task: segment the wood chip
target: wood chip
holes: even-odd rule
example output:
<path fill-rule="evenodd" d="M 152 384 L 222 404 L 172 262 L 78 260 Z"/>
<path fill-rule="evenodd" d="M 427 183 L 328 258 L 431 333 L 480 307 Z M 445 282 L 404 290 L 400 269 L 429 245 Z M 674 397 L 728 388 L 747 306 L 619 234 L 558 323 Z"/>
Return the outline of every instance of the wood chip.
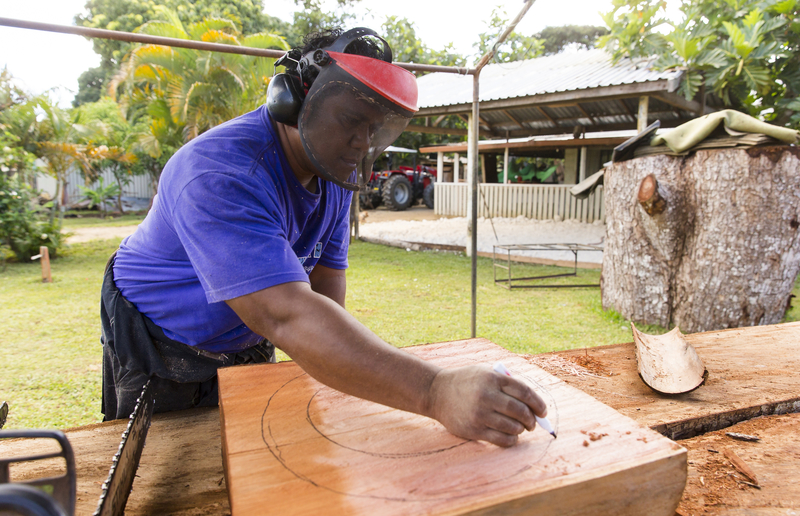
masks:
<path fill-rule="evenodd" d="M 724 456 L 729 459 L 732 464 L 735 468 L 738 471 L 752 482 L 758 486 L 758 481 L 756 475 L 752 470 L 733 450 L 729 449 L 724 449 L 723 452 Z"/>
<path fill-rule="evenodd" d="M 726 435 L 734 439 L 744 441 L 755 442 L 760 441 L 760 437 L 746 434 L 731 432 L 726 432 Z"/>

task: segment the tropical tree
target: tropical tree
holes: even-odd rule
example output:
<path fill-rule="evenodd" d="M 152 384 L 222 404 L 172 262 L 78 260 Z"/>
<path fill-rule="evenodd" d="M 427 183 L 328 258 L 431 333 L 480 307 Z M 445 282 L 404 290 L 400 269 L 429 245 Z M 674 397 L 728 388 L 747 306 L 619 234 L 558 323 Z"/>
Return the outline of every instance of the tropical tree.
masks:
<path fill-rule="evenodd" d="M 383 36 L 391 46 L 393 53 L 393 60 L 397 62 L 408 62 L 412 63 L 451 66 L 466 66 L 466 58 L 454 50 L 452 43 L 448 43 L 442 50 L 434 50 L 427 46 L 417 37 L 415 24 L 404 17 L 388 16 L 381 27 Z"/>
<path fill-rule="evenodd" d="M 150 45 L 135 47 L 111 83 L 109 90 L 114 97 L 120 87 L 127 97 L 123 102 L 129 108 L 134 101 L 154 102 L 162 99 L 169 110 L 172 124 L 183 127 L 185 142 L 210 128 L 255 108 L 264 102 L 268 82 L 274 71 L 274 59 Z M 220 18 L 209 18 L 185 27 L 175 13 L 163 10 L 169 21 L 150 21 L 137 30 L 147 34 L 241 46 L 289 50 L 285 40 L 279 36 L 263 33 L 242 36 L 234 22 Z"/>
<path fill-rule="evenodd" d="M 546 27 L 540 32 L 533 36 L 543 41 L 544 49 L 544 55 L 551 55 L 556 54 L 571 46 L 587 49 L 595 48 L 598 38 L 608 33 L 607 29 L 603 27 L 591 26 L 567 25 L 563 26 L 554 26 Z"/>
<path fill-rule="evenodd" d="M 662 0 L 613 0 L 613 9 L 603 17 L 611 32 L 598 42 L 613 52 L 615 60 L 624 57 L 656 57 L 655 66 L 660 69 L 672 69 L 685 71 L 680 91 L 687 99 L 695 98 L 703 85 L 717 95 L 728 105 L 777 124 L 800 126 L 800 2 L 796 0 L 684 0 L 680 7 L 681 17 L 676 22 L 665 17 L 666 2 Z"/>
<path fill-rule="evenodd" d="M 35 144 L 37 149 L 36 153 L 45 163 L 45 169 L 56 181 L 56 193 L 54 197 L 50 220 L 52 225 L 55 218 L 55 211 L 59 212 L 59 228 L 63 218 L 64 210 L 64 194 L 67 175 L 74 168 L 80 169 L 89 182 L 95 177 L 95 164 L 109 157 L 118 150 L 92 144 L 93 140 L 106 129 L 94 120 L 86 124 L 82 123 L 80 112 L 70 113 L 60 108 L 46 94 L 35 98 L 31 101 L 37 110 L 42 112 L 41 118 L 37 119 L 39 138 Z"/>
<path fill-rule="evenodd" d="M 290 25 L 277 18 L 264 13 L 263 0 L 88 0 L 85 7 L 85 12 L 75 16 L 75 24 L 80 26 L 130 32 L 150 21 L 165 19 L 162 8 L 172 11 L 183 24 L 197 23 L 208 17 L 226 18 L 236 24 L 240 32 L 245 35 L 265 32 L 284 34 L 290 33 Z M 96 38 L 92 40 L 94 49 L 101 57 L 101 65 L 83 73 L 79 79 L 79 90 L 73 102 L 74 106 L 99 100 L 104 95 L 106 87 L 129 53 L 135 47 L 132 43 Z"/>
<path fill-rule="evenodd" d="M 504 42 L 495 48 L 494 62 L 507 62 L 534 58 L 540 56 L 544 53 L 544 41 L 534 36 L 526 36 L 513 31 L 507 37 Z M 478 50 L 475 58 L 476 62 L 492 48 L 507 26 L 509 19 L 506 11 L 499 7 L 493 10 L 491 18 L 486 24 L 488 29 L 479 35 L 479 40 L 472 46 Z"/>
<path fill-rule="evenodd" d="M 96 133 L 89 141 L 93 146 L 92 153 L 103 153 L 103 157 L 94 168 L 95 175 L 86 178 L 89 185 L 93 182 L 97 173 L 101 172 L 111 172 L 116 183 L 115 196 L 118 210 L 121 214 L 123 210 L 121 198 L 125 187 L 131 182 L 138 159 L 134 152 L 137 146 L 138 135 L 135 129 L 124 117 L 117 103 L 108 97 L 100 101 L 83 105 L 75 110 L 80 113 L 82 120 L 100 125 L 103 130 Z"/>
<path fill-rule="evenodd" d="M 29 105 L 30 96 L 15 82 L 11 73 L 4 67 L 0 73 L 0 172 L 9 177 L 15 176 L 29 184 L 33 182 L 35 170 L 34 164 L 35 156 L 31 153 L 32 143 L 35 138 L 35 128 L 36 116 L 34 110 Z"/>
<path fill-rule="evenodd" d="M 295 4 L 300 8 L 293 15 L 293 22 L 288 32 L 284 33 L 289 44 L 293 47 L 302 47 L 305 35 L 339 27 L 346 27 L 357 18 L 353 11 L 360 0 L 336 0 L 336 6 L 332 11 L 323 9 L 322 0 L 295 0 Z"/>

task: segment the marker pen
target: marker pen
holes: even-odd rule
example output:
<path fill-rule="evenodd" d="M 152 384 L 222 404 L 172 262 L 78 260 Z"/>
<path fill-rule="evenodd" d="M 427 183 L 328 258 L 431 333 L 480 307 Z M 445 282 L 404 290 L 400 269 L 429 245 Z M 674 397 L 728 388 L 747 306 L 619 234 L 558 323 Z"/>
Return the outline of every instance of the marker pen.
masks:
<path fill-rule="evenodd" d="M 558 438 L 550 423 L 546 417 L 542 418 L 534 414 L 535 419 L 538 424 L 545 430 L 551 434 L 554 438 Z M 508 376 L 512 376 L 510 371 L 502 363 L 498 362 L 493 365 L 493 370 L 497 372 Z"/>

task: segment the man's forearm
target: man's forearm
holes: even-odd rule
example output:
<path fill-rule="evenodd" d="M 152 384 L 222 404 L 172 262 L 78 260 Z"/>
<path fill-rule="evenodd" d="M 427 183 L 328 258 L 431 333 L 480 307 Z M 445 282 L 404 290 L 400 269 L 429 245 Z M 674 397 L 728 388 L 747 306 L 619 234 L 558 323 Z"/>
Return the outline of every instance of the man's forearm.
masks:
<path fill-rule="evenodd" d="M 403 410 L 431 416 L 430 387 L 440 368 L 385 343 L 332 300 L 314 292 L 305 284 L 288 284 L 268 289 L 273 295 L 268 297 L 265 290 L 228 302 L 251 329 L 264 336 L 285 352 L 313 377 L 324 384 L 346 393 Z M 276 293 L 283 299 L 291 299 L 290 303 L 273 303 Z"/>

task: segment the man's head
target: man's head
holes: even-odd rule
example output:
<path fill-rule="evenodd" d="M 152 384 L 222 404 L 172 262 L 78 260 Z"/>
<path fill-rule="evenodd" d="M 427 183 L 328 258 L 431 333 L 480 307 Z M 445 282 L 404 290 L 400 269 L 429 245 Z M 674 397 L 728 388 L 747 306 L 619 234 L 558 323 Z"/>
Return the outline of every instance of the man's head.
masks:
<path fill-rule="evenodd" d="M 357 190 L 359 186 L 346 180 L 358 168 L 360 183 L 365 182 L 378 155 L 400 135 L 417 109 L 417 87 L 413 74 L 392 64 L 390 46 L 371 30 L 360 28 L 341 33 L 330 32 L 307 37 L 303 50 L 293 50 L 276 64 L 286 66 L 286 73 L 274 77 L 270 84 L 267 105 L 272 118 L 284 124 L 297 126 L 304 151 L 321 177 L 350 190 Z"/>

